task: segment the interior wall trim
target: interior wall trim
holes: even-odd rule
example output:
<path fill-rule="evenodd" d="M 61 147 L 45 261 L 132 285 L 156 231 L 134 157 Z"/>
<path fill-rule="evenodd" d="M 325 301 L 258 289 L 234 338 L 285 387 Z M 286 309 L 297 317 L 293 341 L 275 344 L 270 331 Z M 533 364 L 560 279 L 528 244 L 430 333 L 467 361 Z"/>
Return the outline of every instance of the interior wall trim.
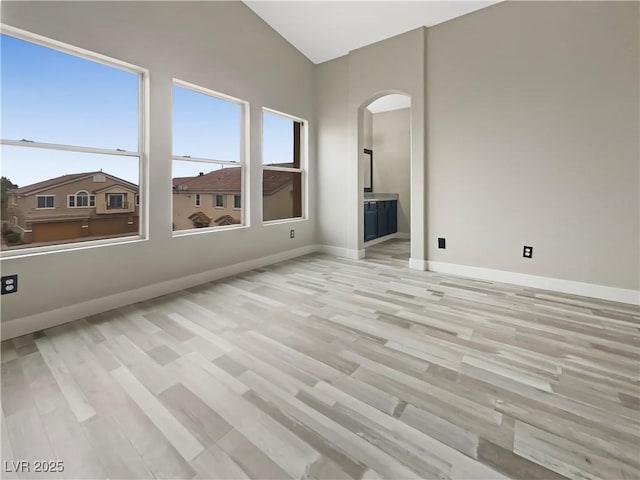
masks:
<path fill-rule="evenodd" d="M 364 258 L 365 249 L 358 250 L 326 245 L 309 245 L 303 247 L 179 278 L 104 297 L 94 299 L 53 310 L 10 320 L 1 324 L 0 339 L 6 340 L 128 305 L 185 289 L 311 253 L 319 252 L 355 260 Z M 640 305 L 640 291 L 533 275 L 433 261 L 428 261 L 413 258 L 408 261 L 410 269 L 423 270 L 530 287 L 636 305 Z"/>
<path fill-rule="evenodd" d="M 409 261 L 409 268 L 415 270 L 419 270 L 423 271 L 427 270 L 427 261 L 422 259 L 410 258 Z"/>
<path fill-rule="evenodd" d="M 640 291 L 554 278 L 499 270 L 434 261 L 427 261 L 427 270 L 434 272 L 450 274 L 485 280 L 493 281 L 571 294 L 636 305 L 640 305 Z"/>
<path fill-rule="evenodd" d="M 404 239 L 409 240 L 410 236 L 404 237 L 405 234 L 400 234 L 398 232 L 390 234 L 380 237 L 364 242 L 363 245 L 366 248 L 391 240 L 396 239 Z"/>
<path fill-rule="evenodd" d="M 287 251 L 238 263 L 191 275 L 158 283 L 111 295 L 90 300 L 76 304 L 7 321 L 1 323 L 0 338 L 4 340 L 31 333 L 110 310 L 178 291 L 283 261 L 318 251 L 318 245 L 309 245 Z"/>

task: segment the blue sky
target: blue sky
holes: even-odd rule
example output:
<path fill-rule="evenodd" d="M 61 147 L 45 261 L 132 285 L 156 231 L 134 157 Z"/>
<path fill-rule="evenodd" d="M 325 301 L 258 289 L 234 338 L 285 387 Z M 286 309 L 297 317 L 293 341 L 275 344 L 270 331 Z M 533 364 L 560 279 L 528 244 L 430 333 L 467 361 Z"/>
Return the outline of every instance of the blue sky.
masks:
<path fill-rule="evenodd" d="M 1 57 L 1 119 L 0 130 L 2 138 L 16 140 L 27 139 L 33 141 L 132 151 L 138 150 L 138 79 L 136 74 L 37 45 L 3 34 L 0 38 Z M 240 157 L 240 108 L 238 104 L 174 86 L 173 154 L 238 161 Z M 2 145 L 0 153 L 2 159 L 0 173 L 21 186 L 66 174 L 102 170 L 138 184 L 138 158 L 46 150 Z M 292 161 L 292 120 L 265 112 L 263 119 L 264 148 L 263 163 L 279 163 Z M 173 176 L 186 176 L 217 169 L 216 164 L 174 161 Z"/>

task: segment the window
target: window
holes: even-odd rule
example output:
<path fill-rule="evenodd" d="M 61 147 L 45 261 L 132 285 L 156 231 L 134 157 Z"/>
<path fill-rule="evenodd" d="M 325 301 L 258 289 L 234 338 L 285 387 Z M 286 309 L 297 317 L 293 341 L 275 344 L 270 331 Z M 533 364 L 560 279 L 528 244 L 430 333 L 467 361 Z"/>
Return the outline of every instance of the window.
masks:
<path fill-rule="evenodd" d="M 128 208 L 127 204 L 125 200 L 125 194 L 119 193 L 107 193 L 107 210 L 116 209 L 124 209 Z"/>
<path fill-rule="evenodd" d="M 141 195 L 137 194 L 135 196 L 135 205 L 138 206 L 140 205 L 140 196 Z"/>
<path fill-rule="evenodd" d="M 79 207 L 87 207 L 89 202 L 89 196 L 87 192 L 78 192 L 76 195 L 76 206 Z"/>
<path fill-rule="evenodd" d="M 239 202 L 234 209 L 220 212 L 219 208 L 224 207 L 224 195 L 242 196 L 244 188 L 247 127 L 247 103 L 179 80 L 174 80 L 173 93 L 173 192 L 172 223 L 174 231 L 225 227 L 245 224 L 244 213 Z"/>
<path fill-rule="evenodd" d="M 80 191 L 73 195 L 68 195 L 68 208 L 95 207 L 95 195 L 91 195 L 85 191 Z"/>
<path fill-rule="evenodd" d="M 241 195 L 234 195 L 234 208 L 236 209 L 240 209 L 241 207 Z"/>
<path fill-rule="evenodd" d="M 75 242 L 100 240 L 104 243 L 118 241 L 117 237 L 141 235 L 140 220 L 136 213 L 131 224 L 121 216 L 112 216 L 107 210 L 126 204 L 126 195 L 110 200 L 104 193 L 117 186 L 125 191 L 138 192 L 143 162 L 142 137 L 144 76 L 147 70 L 55 41 L 50 41 L 9 26 L 3 26 L 0 36 L 1 139 L 2 173 L 17 187 L 11 190 L 21 199 L 9 214 L 17 217 L 20 228 L 31 233 L 15 254 L 26 254 L 25 249 L 52 250 L 73 248 Z M 43 213 L 37 214 L 28 208 L 36 203 L 38 208 L 56 208 L 53 196 L 40 194 L 45 189 L 60 192 L 58 205 L 70 209 L 64 214 L 65 222 L 48 221 Z M 13 255 L 12 248 L 2 244 L 2 255 Z M 88 219 L 86 208 L 95 208 L 96 215 Z"/>
<path fill-rule="evenodd" d="M 263 221 L 279 220 L 303 217 L 304 195 L 303 185 L 305 157 L 305 148 L 304 121 L 269 110 L 263 110 L 263 117 Z"/>
<path fill-rule="evenodd" d="M 54 198 L 56 198 L 52 195 L 40 195 L 42 196 L 37 196 L 37 208 L 40 209 L 51 209 L 55 208 L 54 202 Z"/>

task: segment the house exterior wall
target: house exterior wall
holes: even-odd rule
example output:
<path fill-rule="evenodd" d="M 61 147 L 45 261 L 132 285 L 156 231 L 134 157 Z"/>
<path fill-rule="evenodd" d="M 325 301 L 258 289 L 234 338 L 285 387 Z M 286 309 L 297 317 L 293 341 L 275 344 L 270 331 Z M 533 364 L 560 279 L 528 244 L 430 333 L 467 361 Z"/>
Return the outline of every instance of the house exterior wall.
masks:
<path fill-rule="evenodd" d="M 50 242 L 77 239 L 93 236 L 106 236 L 138 232 L 138 208 L 135 204 L 136 191 L 116 184 L 105 188 L 108 183 L 96 181 L 91 177 L 68 183 L 64 183 L 27 195 L 10 194 L 7 215 L 12 229 L 21 234 L 23 242 Z M 91 195 L 95 195 L 95 206 L 79 207 L 69 207 L 68 196 L 75 196 L 79 191 L 84 191 Z M 108 193 L 122 193 L 126 200 L 126 209 L 107 209 L 107 197 Z M 54 208 L 38 208 L 38 200 L 39 196 L 54 196 Z M 14 216 L 17 221 L 14 226 Z"/>
<path fill-rule="evenodd" d="M 96 214 L 132 213 L 136 210 L 135 199 L 136 191 L 130 190 L 117 185 L 96 193 L 96 203 L 95 210 Z M 117 209 L 108 207 L 108 198 L 109 194 L 123 194 L 125 201 L 122 208 Z"/>
<path fill-rule="evenodd" d="M 240 221 L 242 217 L 242 209 L 233 208 L 235 194 L 225 194 L 224 207 L 215 207 L 215 193 L 200 193 L 200 206 L 196 206 L 195 201 L 196 192 L 185 193 L 181 192 L 173 192 L 173 230 L 183 230 L 195 228 L 193 222 L 188 217 L 194 213 L 201 212 L 208 216 L 211 220 L 211 227 L 215 226 L 214 220 L 222 216 L 228 215 Z M 293 212 L 293 185 L 288 185 L 273 194 L 263 196 L 263 221 L 292 218 Z"/>
<path fill-rule="evenodd" d="M 242 216 L 242 209 L 233 208 L 234 202 L 234 194 L 224 194 L 224 207 L 215 207 L 215 200 L 216 194 L 208 193 L 200 193 L 200 206 L 196 206 L 195 201 L 196 193 L 192 192 L 186 193 L 178 192 L 174 192 L 172 209 L 173 213 L 173 230 L 177 230 L 194 229 L 194 224 L 188 217 L 194 213 L 198 212 L 202 212 L 211 219 L 211 226 L 214 226 L 214 220 L 224 215 L 228 215 L 240 221 Z"/>

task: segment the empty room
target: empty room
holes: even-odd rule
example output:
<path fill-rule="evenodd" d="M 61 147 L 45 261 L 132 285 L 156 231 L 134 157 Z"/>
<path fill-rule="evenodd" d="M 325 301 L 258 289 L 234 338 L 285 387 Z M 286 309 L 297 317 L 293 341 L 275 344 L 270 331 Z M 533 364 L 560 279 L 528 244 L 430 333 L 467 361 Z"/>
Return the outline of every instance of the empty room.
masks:
<path fill-rule="evenodd" d="M 1 344 L 1 479 L 452 479 L 631 479 L 640 477 L 640 2 L 623 1 L 3 1 L 0 6 Z"/>

